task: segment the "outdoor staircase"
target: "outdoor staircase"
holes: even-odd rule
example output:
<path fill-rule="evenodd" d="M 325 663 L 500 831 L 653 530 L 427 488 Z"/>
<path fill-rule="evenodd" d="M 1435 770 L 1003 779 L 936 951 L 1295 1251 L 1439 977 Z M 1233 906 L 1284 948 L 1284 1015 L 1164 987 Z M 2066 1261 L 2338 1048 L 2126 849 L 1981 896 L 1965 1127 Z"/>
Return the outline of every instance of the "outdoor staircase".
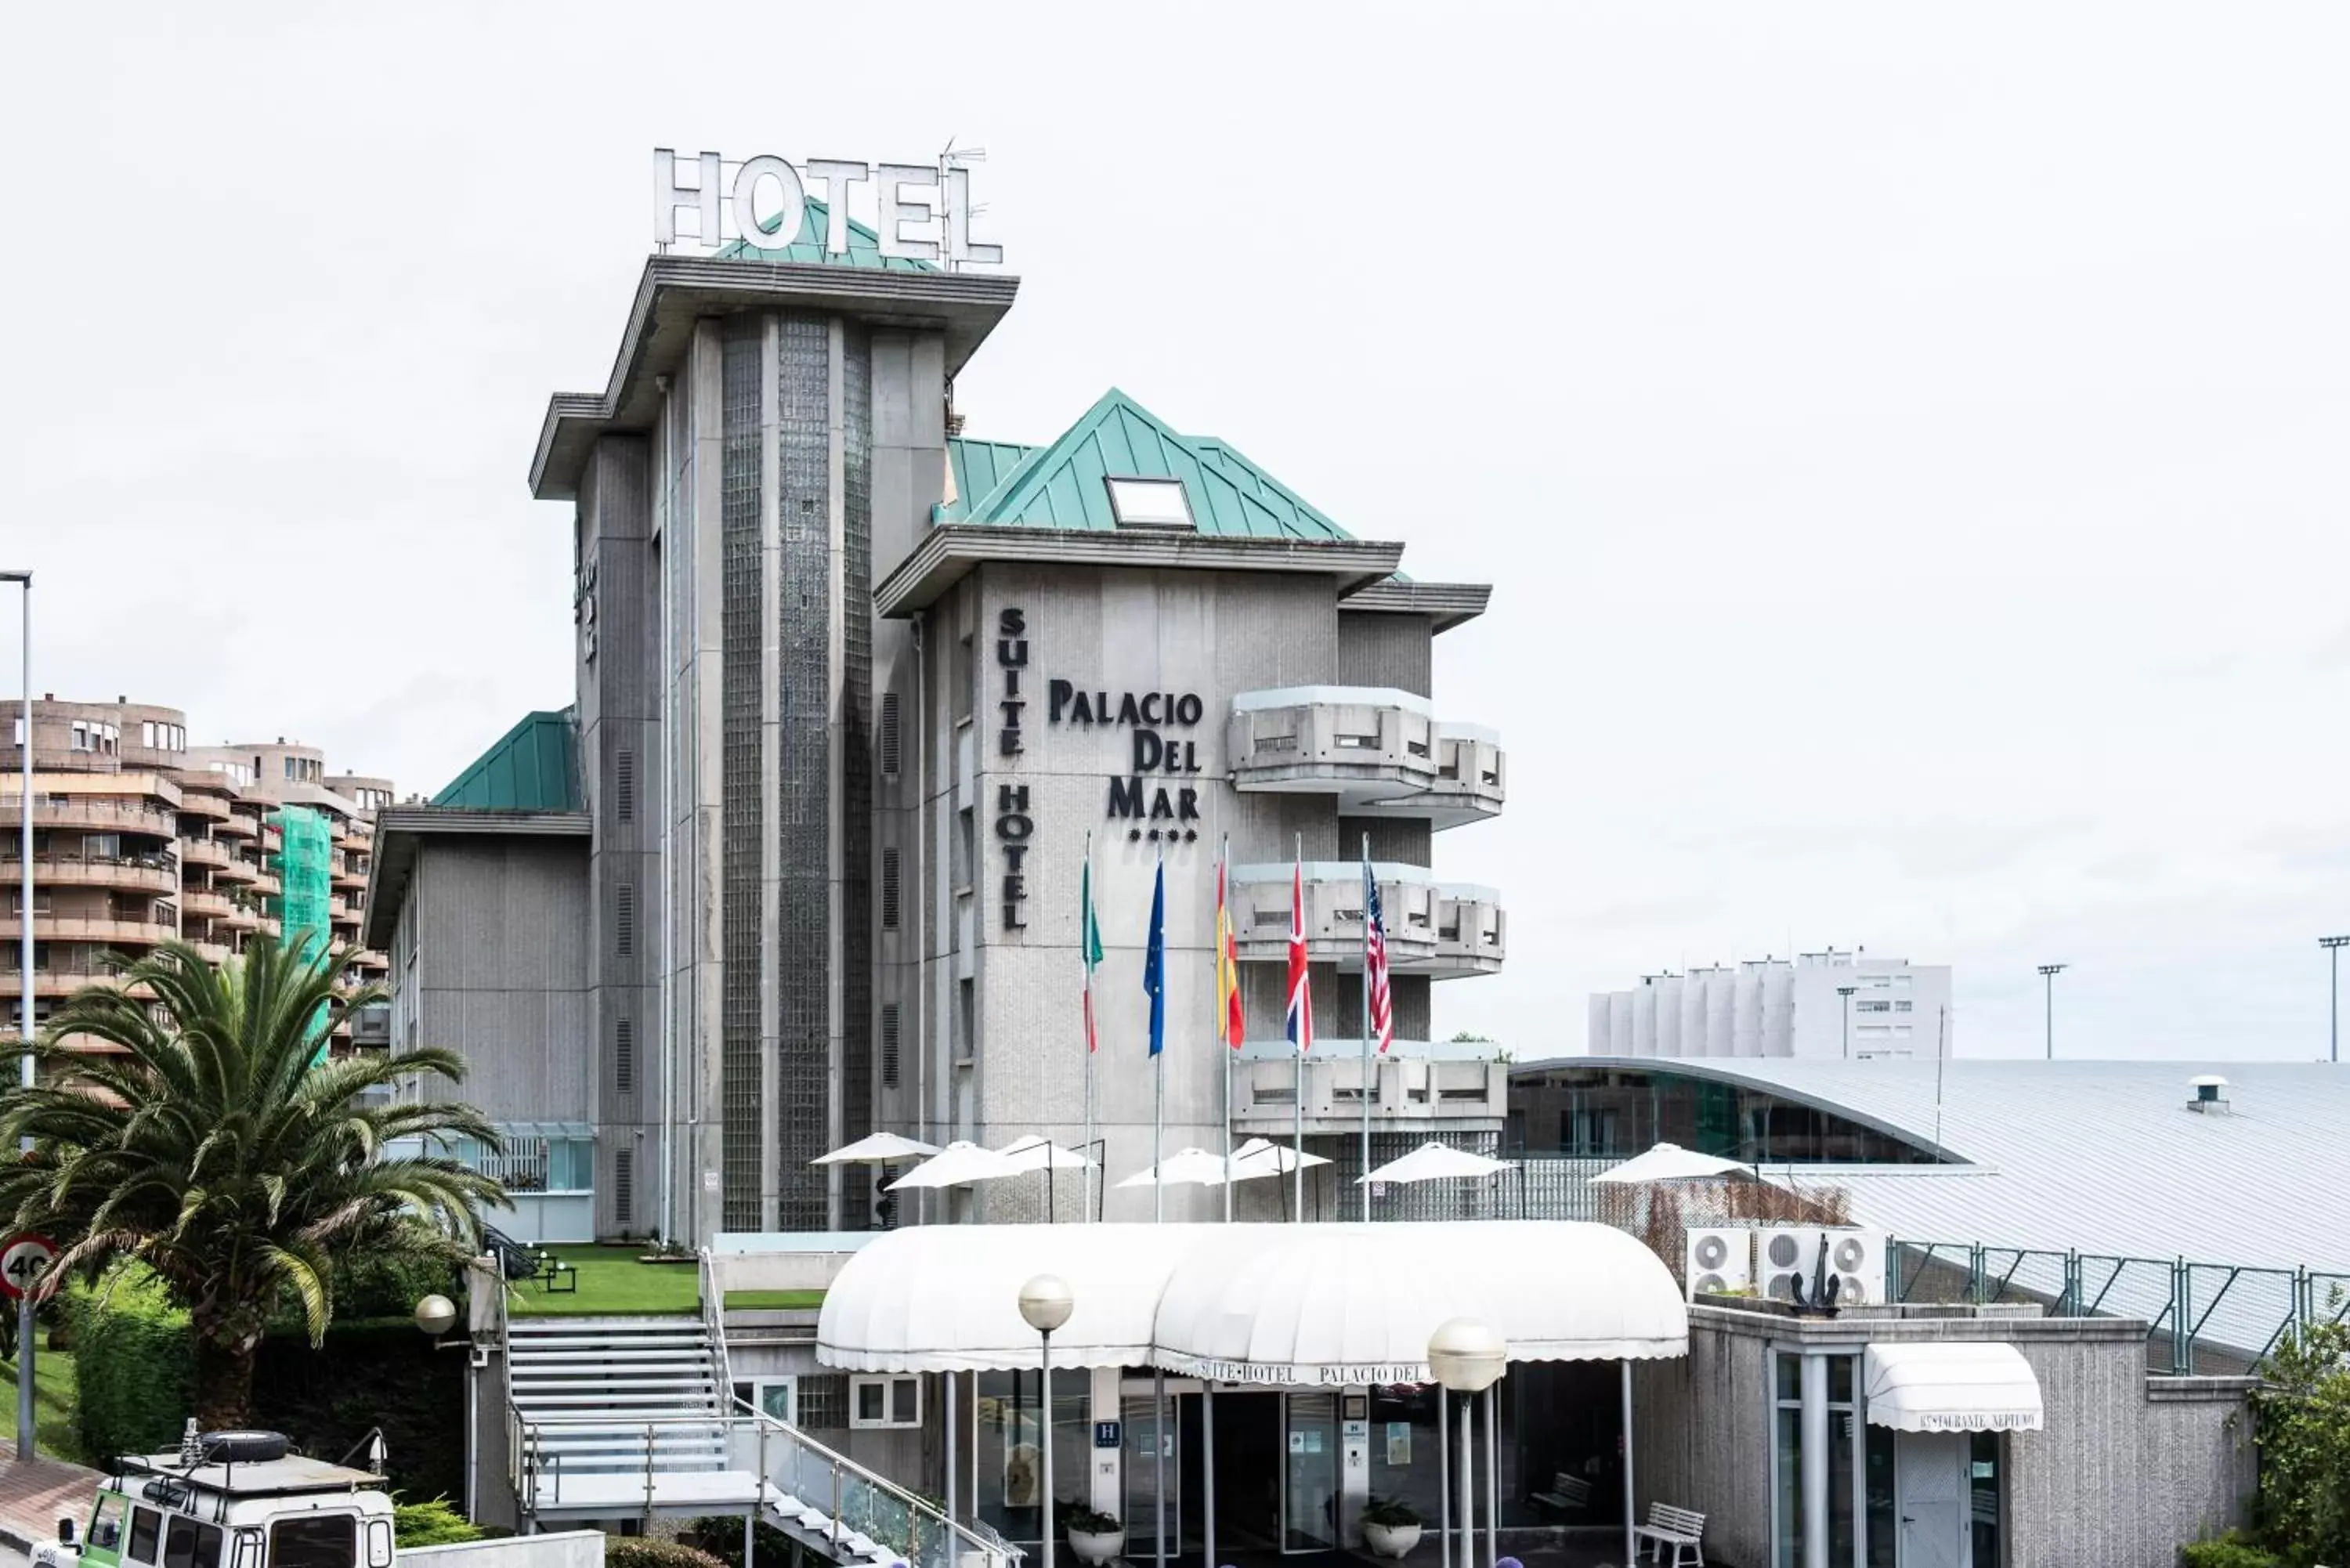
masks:
<path fill-rule="evenodd" d="M 569 1476 L 704 1473 L 727 1469 L 724 1418 L 732 1391 L 723 1384 L 721 1358 L 702 1316 L 515 1318 L 508 1321 L 506 1366 L 510 1403 L 518 1416 L 536 1426 L 535 1443 L 544 1463 Z"/>

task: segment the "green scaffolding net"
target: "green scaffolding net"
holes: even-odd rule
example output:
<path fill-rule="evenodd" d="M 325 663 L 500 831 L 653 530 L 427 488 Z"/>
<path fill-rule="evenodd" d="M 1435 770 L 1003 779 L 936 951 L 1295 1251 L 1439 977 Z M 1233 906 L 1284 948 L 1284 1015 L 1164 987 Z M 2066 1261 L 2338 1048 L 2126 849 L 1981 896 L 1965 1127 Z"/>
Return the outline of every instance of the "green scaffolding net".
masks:
<path fill-rule="evenodd" d="M 305 963 L 314 962 L 328 947 L 331 827 L 324 814 L 306 807 L 286 805 L 272 815 L 282 838 L 276 868 L 282 888 L 276 908 L 285 945 Z M 324 1008 L 309 1025 L 315 1041 L 314 1064 L 327 1055 Z"/>

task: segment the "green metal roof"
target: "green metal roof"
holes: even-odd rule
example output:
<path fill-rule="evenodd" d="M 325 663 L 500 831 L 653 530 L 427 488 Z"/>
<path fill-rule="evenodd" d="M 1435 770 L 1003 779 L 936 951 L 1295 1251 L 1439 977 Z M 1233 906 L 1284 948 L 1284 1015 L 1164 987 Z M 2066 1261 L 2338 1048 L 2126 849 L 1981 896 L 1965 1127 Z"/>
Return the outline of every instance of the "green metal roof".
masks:
<path fill-rule="evenodd" d="M 803 222 L 797 237 L 788 245 L 768 248 L 752 244 L 747 239 L 738 239 L 715 252 L 716 259 L 804 263 L 932 273 L 940 270 L 934 263 L 916 259 L 884 256 L 879 250 L 878 233 L 852 218 L 847 223 L 849 246 L 844 254 L 828 254 L 823 245 L 829 215 L 828 204 L 812 198 L 805 200 Z"/>
<path fill-rule="evenodd" d="M 986 496 L 1022 461 L 1037 449 L 1023 443 L 983 441 L 953 436 L 947 442 L 949 462 L 954 483 L 955 499 L 939 509 L 938 521 L 962 521 L 972 504 Z"/>
<path fill-rule="evenodd" d="M 1172 479 L 1182 483 L 1198 534 L 1209 536 L 1347 541 L 1351 535 L 1222 441 L 1186 437 L 1114 387 L 1049 447 L 1030 450 L 988 490 L 975 498 L 937 510 L 936 520 L 986 524 L 1108 531 L 1117 528 L 1105 480 L 1108 478 Z"/>
<path fill-rule="evenodd" d="M 432 805 L 492 810 L 576 812 L 585 809 L 579 784 L 571 711 L 530 712 L 432 799 Z"/>

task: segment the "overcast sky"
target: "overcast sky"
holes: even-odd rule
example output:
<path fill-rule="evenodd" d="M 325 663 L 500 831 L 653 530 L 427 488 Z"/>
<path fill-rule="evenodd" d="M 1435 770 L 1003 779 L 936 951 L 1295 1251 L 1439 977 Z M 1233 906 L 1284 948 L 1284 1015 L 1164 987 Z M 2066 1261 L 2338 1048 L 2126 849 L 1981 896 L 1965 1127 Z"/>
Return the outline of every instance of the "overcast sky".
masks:
<path fill-rule="evenodd" d="M 2326 1050 L 2325 931 L 2350 929 L 2350 601 L 2345 600 L 2350 292 L 2345 9 L 2304 6 L 1273 5 L 1224 6 L 46 5 L 11 16 L 0 115 L 18 171 L 6 217 L 7 375 L 0 386 L 0 564 L 37 568 L 36 686 L 182 706 L 199 742 L 281 733 L 328 747 L 331 763 L 432 791 L 525 711 L 570 700 L 567 509 L 530 500 L 524 476 L 548 392 L 602 387 L 648 243 L 650 148 L 922 162 L 951 137 L 985 148 L 980 228 L 1024 280 L 1020 303 L 958 385 L 972 435 L 1049 438 L 1114 383 L 1184 429 L 1229 438 L 1361 536 L 1406 541 L 1414 576 L 1495 582 L 1492 614 L 1440 642 L 1439 708 L 1503 732 L 1513 786 L 1505 817 L 1439 838 L 1440 872 L 1505 891 L 1509 970 L 1439 991 L 1439 1027 L 1489 1032 L 1526 1057 L 1582 1049 L 1586 993 L 1666 968 L 1839 944 L 1955 965 L 1962 1054 L 2040 1051 L 2039 961 L 2057 961 L 2060 1054 L 2305 1059 Z M 0 687 L 16 689 L 15 605 L 0 603 Z"/>

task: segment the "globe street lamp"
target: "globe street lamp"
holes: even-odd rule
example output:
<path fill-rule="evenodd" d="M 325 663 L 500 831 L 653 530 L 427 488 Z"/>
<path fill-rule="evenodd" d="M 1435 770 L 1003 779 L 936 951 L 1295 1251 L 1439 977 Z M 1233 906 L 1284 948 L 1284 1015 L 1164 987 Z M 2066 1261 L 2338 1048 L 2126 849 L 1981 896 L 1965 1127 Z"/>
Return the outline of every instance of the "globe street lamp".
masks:
<path fill-rule="evenodd" d="M 1050 1384 L 1050 1334 L 1066 1323 L 1074 1308 L 1074 1295 L 1068 1284 L 1057 1275 L 1041 1274 L 1031 1278 L 1019 1292 L 1018 1309 L 1024 1322 L 1041 1335 L 1043 1441 L 1041 1487 L 1043 1568 L 1053 1568 L 1055 1556 L 1054 1475 L 1052 1438 L 1053 1414 Z"/>
<path fill-rule="evenodd" d="M 457 1308 L 449 1297 L 436 1293 L 420 1298 L 414 1309 L 413 1321 L 420 1331 L 436 1339 L 446 1333 L 456 1323 Z"/>
<path fill-rule="evenodd" d="M 1431 1372 L 1446 1393 L 1471 1396 L 1488 1390 L 1503 1376 L 1508 1355 L 1503 1339 L 1482 1322 L 1468 1318 L 1455 1318 L 1440 1325 L 1430 1337 L 1426 1356 Z M 1462 1546 L 1461 1568 L 1475 1568 L 1474 1493 L 1471 1472 L 1472 1407 L 1464 1397 L 1461 1427 L 1458 1491 Z M 1490 1397 L 1487 1426 L 1490 1449 L 1494 1436 Z M 1497 1530 L 1497 1518 L 1490 1522 Z"/>

